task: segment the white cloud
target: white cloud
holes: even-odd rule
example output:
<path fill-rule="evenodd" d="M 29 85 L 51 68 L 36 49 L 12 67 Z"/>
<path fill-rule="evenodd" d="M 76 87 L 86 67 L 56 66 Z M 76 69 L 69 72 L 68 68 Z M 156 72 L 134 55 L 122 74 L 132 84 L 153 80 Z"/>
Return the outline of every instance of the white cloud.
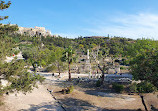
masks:
<path fill-rule="evenodd" d="M 96 28 L 88 28 L 84 29 L 84 30 L 92 33 L 96 35 L 105 35 L 109 34 L 113 36 L 120 36 L 134 38 L 134 39 L 139 38 L 146 37 L 144 38 L 149 38 L 153 39 L 153 38 L 158 40 L 158 15 L 154 14 L 146 13 L 139 13 L 141 14 L 131 15 L 127 15 L 129 14 L 118 16 L 120 17 L 116 16 L 111 19 L 112 20 L 106 21 L 102 20 L 102 23 L 100 23 L 94 26 Z M 103 24 L 106 22 L 108 22 L 108 25 Z"/>

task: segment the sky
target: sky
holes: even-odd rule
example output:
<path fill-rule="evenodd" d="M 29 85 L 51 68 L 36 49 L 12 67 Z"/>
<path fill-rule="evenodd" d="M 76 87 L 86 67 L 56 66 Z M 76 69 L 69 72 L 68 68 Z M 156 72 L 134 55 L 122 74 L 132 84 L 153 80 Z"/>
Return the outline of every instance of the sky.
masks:
<path fill-rule="evenodd" d="M 15 24 L 22 27 L 33 27 L 37 26 L 40 27 L 44 27 L 52 32 L 53 35 L 57 34 L 61 36 L 71 38 L 75 38 L 79 36 L 106 36 L 110 35 L 110 37 L 117 36 L 135 39 L 140 38 L 148 38 L 158 40 L 158 0 L 11 0 L 11 7 L 6 10 L 0 11 L 0 15 L 8 15 L 9 19 L 0 22 L 4 23 L 8 23 Z"/>

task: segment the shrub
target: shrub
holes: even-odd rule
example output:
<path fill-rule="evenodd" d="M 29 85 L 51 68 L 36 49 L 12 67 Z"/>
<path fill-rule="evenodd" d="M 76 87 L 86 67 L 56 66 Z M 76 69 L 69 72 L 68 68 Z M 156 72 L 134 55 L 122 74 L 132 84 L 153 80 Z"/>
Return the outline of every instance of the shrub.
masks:
<path fill-rule="evenodd" d="M 74 86 L 72 84 L 71 86 L 64 89 L 63 88 L 61 92 L 64 94 L 69 94 L 73 92 L 74 88 Z"/>
<path fill-rule="evenodd" d="M 137 89 L 139 93 L 148 93 L 156 91 L 156 87 L 152 84 L 149 82 L 145 81 L 145 82 L 138 83 L 137 85 Z"/>
<path fill-rule="evenodd" d="M 136 93 L 137 91 L 137 83 L 134 82 L 134 83 L 130 85 L 129 90 L 130 88 L 130 92 L 132 92 Z"/>
<path fill-rule="evenodd" d="M 47 72 L 51 72 L 55 70 L 56 68 L 57 67 L 53 65 L 48 67 L 47 67 L 45 71 Z"/>
<path fill-rule="evenodd" d="M 67 88 L 67 92 L 65 93 L 69 94 L 73 92 L 74 88 L 74 86 L 72 84 L 71 86 Z"/>
<path fill-rule="evenodd" d="M 120 67 L 121 70 L 125 70 L 127 68 L 123 67 Z"/>
<path fill-rule="evenodd" d="M 61 93 L 62 92 L 64 94 L 66 94 L 66 89 L 62 89 Z"/>
<path fill-rule="evenodd" d="M 14 53 L 16 55 L 21 51 L 19 50 L 15 50 Z"/>
<path fill-rule="evenodd" d="M 129 61 L 128 60 L 124 60 L 123 63 L 123 65 L 129 66 Z"/>
<path fill-rule="evenodd" d="M 114 83 L 113 82 L 112 87 L 117 93 L 121 93 L 124 89 L 124 86 L 120 84 Z"/>
<path fill-rule="evenodd" d="M 101 85 L 101 81 L 99 79 L 96 83 L 96 87 L 100 87 Z"/>

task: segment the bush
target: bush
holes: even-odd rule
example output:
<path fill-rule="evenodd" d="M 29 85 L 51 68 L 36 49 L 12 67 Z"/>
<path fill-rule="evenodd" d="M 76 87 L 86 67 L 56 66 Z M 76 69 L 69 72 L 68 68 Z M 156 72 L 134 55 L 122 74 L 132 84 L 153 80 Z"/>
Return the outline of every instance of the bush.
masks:
<path fill-rule="evenodd" d="M 134 82 L 134 83 L 130 85 L 129 89 L 131 90 L 129 91 L 135 93 L 138 92 L 137 89 L 137 83 Z"/>
<path fill-rule="evenodd" d="M 96 87 L 100 87 L 101 85 L 101 81 L 99 79 L 96 83 Z"/>
<path fill-rule="evenodd" d="M 138 83 L 137 85 L 137 89 L 139 93 L 150 93 L 156 91 L 156 87 L 152 84 L 149 82 L 145 81 L 145 82 Z"/>
<path fill-rule="evenodd" d="M 62 89 L 61 93 L 62 92 L 64 94 L 66 94 L 66 89 Z"/>
<path fill-rule="evenodd" d="M 16 55 L 21 51 L 19 50 L 15 50 L 14 53 Z"/>
<path fill-rule="evenodd" d="M 74 86 L 72 84 L 71 86 L 64 89 L 63 88 L 61 92 L 64 94 L 69 94 L 73 92 L 74 88 Z"/>
<path fill-rule="evenodd" d="M 124 89 L 124 86 L 120 84 L 114 83 L 113 82 L 112 87 L 117 93 L 121 93 Z"/>
<path fill-rule="evenodd" d="M 74 88 L 74 86 L 72 84 L 71 86 L 66 89 L 68 89 L 66 93 L 69 94 L 73 92 Z"/>
<path fill-rule="evenodd" d="M 129 62 L 130 63 L 128 60 L 124 60 L 123 63 L 123 65 L 129 66 Z"/>
<path fill-rule="evenodd" d="M 123 67 L 120 67 L 121 70 L 125 70 L 127 68 Z"/>
<path fill-rule="evenodd" d="M 45 71 L 47 72 L 51 72 L 55 70 L 56 68 L 57 67 L 53 65 L 48 67 L 47 67 Z"/>

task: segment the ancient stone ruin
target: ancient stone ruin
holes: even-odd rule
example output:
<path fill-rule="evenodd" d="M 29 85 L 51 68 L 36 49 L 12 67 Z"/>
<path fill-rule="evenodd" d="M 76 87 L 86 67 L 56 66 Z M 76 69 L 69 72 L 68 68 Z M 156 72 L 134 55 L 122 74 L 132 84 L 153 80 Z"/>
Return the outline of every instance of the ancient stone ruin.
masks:
<path fill-rule="evenodd" d="M 45 27 L 39 27 L 35 26 L 35 28 L 31 28 L 19 27 L 19 30 L 17 32 L 18 34 L 31 36 L 31 37 L 36 35 L 40 36 L 44 36 L 44 37 L 48 36 L 52 36 L 51 33 L 51 31 L 46 30 Z"/>

